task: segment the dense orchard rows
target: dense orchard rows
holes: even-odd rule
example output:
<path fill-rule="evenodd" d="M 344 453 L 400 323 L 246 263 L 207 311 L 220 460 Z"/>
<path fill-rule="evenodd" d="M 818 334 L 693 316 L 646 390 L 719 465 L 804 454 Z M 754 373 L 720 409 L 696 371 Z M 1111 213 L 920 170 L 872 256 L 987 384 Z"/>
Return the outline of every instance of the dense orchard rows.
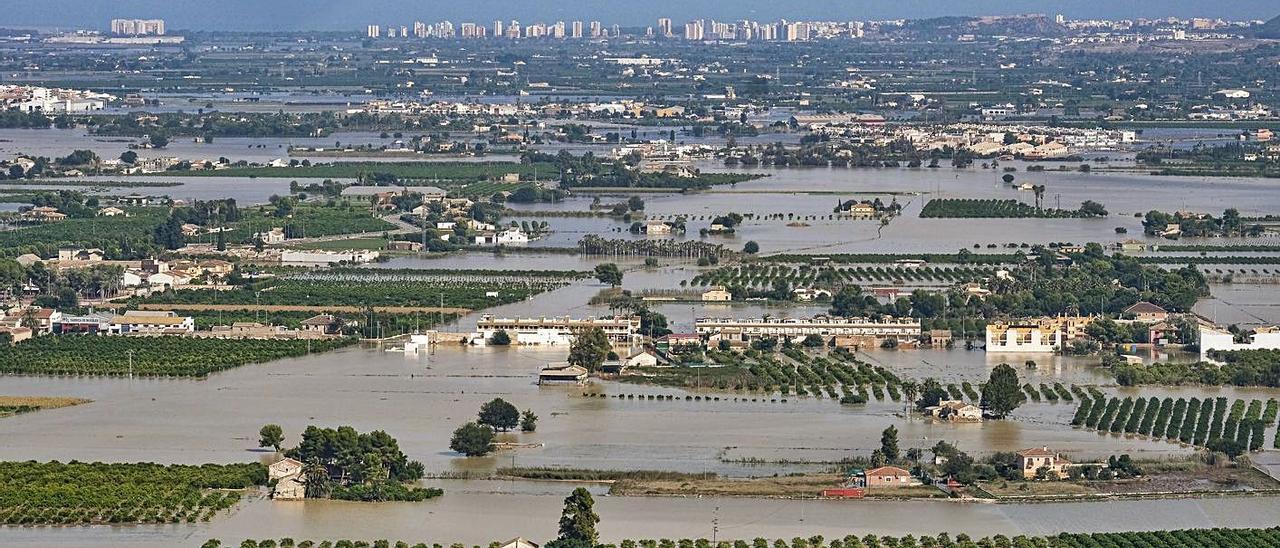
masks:
<path fill-rule="evenodd" d="M 843 348 L 826 355 L 808 353 L 796 347 L 787 347 L 778 354 L 752 352 L 742 353 L 712 349 L 708 351 L 708 357 L 725 367 L 697 368 L 661 368 L 636 376 L 623 377 L 627 382 L 696 388 L 705 388 L 771 395 L 830 398 L 847 403 L 864 403 L 871 400 L 900 402 L 911 398 L 906 387 L 912 381 L 901 379 L 887 369 L 860 361 Z M 1037 402 L 1073 401 L 1077 395 L 1084 394 L 1084 390 L 1074 385 L 1069 388 L 1056 382 L 1052 385 L 1041 383 L 1037 386 L 1027 384 L 1022 387 L 1030 400 Z M 943 387 L 950 399 L 979 402 L 982 385 L 964 381 L 958 384 L 950 383 Z"/>
<path fill-rule="evenodd" d="M 440 273 L 369 269 L 351 269 L 287 275 L 243 289 L 215 292 L 196 290 L 185 290 L 157 295 L 146 300 L 153 303 L 295 305 L 340 306 L 427 307 L 439 306 L 475 309 L 521 301 L 533 295 L 561 287 L 583 274 L 571 272 L 502 274 L 481 272 Z"/>
<path fill-rule="evenodd" d="M 1265 430 L 1276 421 L 1280 403 L 1275 399 L 1246 401 L 1239 399 L 1229 403 L 1225 397 L 1199 399 L 1171 398 L 1110 398 L 1093 389 L 1089 394 L 1080 396 L 1081 403 L 1070 424 L 1104 432 L 1134 434 L 1197 446 L 1238 452 L 1260 450 L 1265 442 Z M 1280 448 L 1280 436 L 1273 441 L 1273 447 Z M 1223 440 L 1235 443 L 1234 450 L 1230 444 L 1223 445 Z"/>
<path fill-rule="evenodd" d="M 1280 546 L 1280 528 L 1263 529 L 1212 529 L 1142 532 L 1073 534 L 1065 533 L 1049 537 L 1021 536 L 1008 537 L 1003 535 L 974 539 L 965 534 L 951 535 L 893 537 L 869 535 L 859 537 L 854 535 L 828 540 L 820 535 L 804 538 L 768 540 L 759 537 L 753 540 L 713 541 L 703 538 L 695 539 L 624 540 L 616 544 L 603 544 L 598 548 L 1153 548 L 1168 547 L 1191 548 L 1263 548 Z M 242 548 L 444 548 L 444 544 L 394 542 L 386 540 L 364 541 L 341 540 L 333 541 L 296 541 L 290 537 L 278 540 L 246 540 L 238 545 Z M 203 548 L 231 547 L 215 540 L 204 543 Z M 465 548 L 462 544 L 454 543 L 449 548 Z M 494 541 L 487 548 L 497 548 L 500 544 Z"/>
<path fill-rule="evenodd" d="M 209 339 L 172 336 L 142 337 L 116 336 L 112 337 L 46 336 L 31 339 L 12 345 L 0 345 L 0 373 L 71 375 L 125 375 L 131 373 L 143 376 L 205 376 L 214 372 L 251 363 L 258 363 L 305 355 L 309 352 L 324 352 L 352 343 L 354 339 L 296 340 Z"/>
<path fill-rule="evenodd" d="M 946 198 L 944 199 L 933 199 L 926 203 L 919 214 L 920 218 L 1068 218 L 1106 216 L 1105 210 L 1085 208 L 1078 210 L 1067 210 L 1048 208 L 1041 208 L 1012 199 L 978 199 Z"/>
<path fill-rule="evenodd" d="M 782 280 L 794 287 L 836 287 L 849 282 L 938 283 L 947 284 L 974 281 L 993 275 L 994 268 L 959 266 L 910 266 L 876 265 L 849 267 L 818 267 L 772 263 L 752 263 L 721 268 L 694 276 L 690 286 L 717 286 L 770 287 L 778 280 Z"/>
<path fill-rule="evenodd" d="M 261 464 L 207 465 L 200 466 L 140 464 L 29 462 L 0 462 L 0 524 L 21 525 L 65 525 L 107 523 L 170 523 L 207 521 L 218 511 L 229 508 L 240 500 L 239 490 L 254 488 L 267 482 L 267 468 Z"/>

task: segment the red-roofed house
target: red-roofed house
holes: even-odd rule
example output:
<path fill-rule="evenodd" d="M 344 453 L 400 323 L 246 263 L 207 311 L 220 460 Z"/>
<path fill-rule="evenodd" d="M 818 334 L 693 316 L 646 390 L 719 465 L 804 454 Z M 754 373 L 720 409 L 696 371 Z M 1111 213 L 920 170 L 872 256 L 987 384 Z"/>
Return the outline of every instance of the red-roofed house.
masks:
<path fill-rule="evenodd" d="M 898 467 L 890 466 L 884 466 L 865 471 L 866 485 L 868 488 L 875 487 L 902 487 L 920 485 L 921 483 L 912 476 L 909 471 Z"/>
<path fill-rule="evenodd" d="M 1066 477 L 1070 462 L 1046 447 L 1021 450 L 1017 452 L 1020 467 L 1025 479 L 1035 479 L 1040 469 L 1046 469 L 1048 478 L 1059 479 Z"/>
<path fill-rule="evenodd" d="M 1168 319 L 1169 313 L 1163 308 L 1146 301 L 1136 303 L 1125 309 L 1122 314 L 1128 315 L 1132 315 L 1136 320 L 1148 323 L 1161 322 Z"/>

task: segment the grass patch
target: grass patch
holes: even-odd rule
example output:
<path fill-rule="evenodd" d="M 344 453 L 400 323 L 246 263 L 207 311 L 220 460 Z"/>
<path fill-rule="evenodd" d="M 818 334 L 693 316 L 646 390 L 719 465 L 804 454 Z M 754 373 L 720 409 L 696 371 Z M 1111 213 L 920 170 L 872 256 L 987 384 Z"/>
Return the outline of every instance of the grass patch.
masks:
<path fill-rule="evenodd" d="M 60 397 L 16 396 L 0 396 L 0 417 L 4 417 L 46 409 L 52 409 L 77 405 L 90 402 L 90 400 L 80 398 Z"/>

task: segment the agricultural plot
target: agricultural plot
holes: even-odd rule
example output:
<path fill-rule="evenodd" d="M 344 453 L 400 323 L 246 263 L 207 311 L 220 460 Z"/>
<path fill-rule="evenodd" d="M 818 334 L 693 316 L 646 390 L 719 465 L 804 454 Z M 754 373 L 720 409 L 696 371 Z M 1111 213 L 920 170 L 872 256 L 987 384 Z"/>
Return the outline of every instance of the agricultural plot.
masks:
<path fill-rule="evenodd" d="M 1276 399 L 1246 401 L 1239 399 L 1229 403 L 1225 397 L 1199 399 L 1171 398 L 1109 398 L 1097 391 L 1080 397 L 1081 403 L 1071 421 L 1072 425 L 1104 432 L 1139 435 L 1152 439 L 1161 439 L 1231 453 L 1261 450 L 1264 446 L 1267 429 L 1276 422 L 1280 404 Z M 1275 447 L 1280 448 L 1280 435 L 1272 442 Z"/>
<path fill-rule="evenodd" d="M 1262 529 L 1212 529 L 1111 533 L 1064 533 L 1048 537 L 1019 535 L 1012 537 L 1002 535 L 980 538 L 943 533 L 936 536 L 912 536 L 900 537 L 868 535 L 860 537 L 853 535 L 826 540 L 822 535 L 771 540 L 760 538 L 729 541 L 722 538 L 717 546 L 739 548 L 860 548 L 887 547 L 964 548 L 976 547 L 1099 548 L 1133 547 L 1254 548 L 1280 545 L 1280 528 Z M 247 539 L 238 545 L 244 548 L 273 548 L 286 545 L 307 546 L 331 546 L 338 548 L 365 546 L 402 546 L 416 548 L 428 548 L 429 544 L 421 542 L 415 544 L 405 541 L 355 541 L 349 540 L 321 541 L 281 539 L 278 545 L 275 539 L 260 540 Z M 709 539 L 626 539 L 617 544 L 622 548 L 705 548 L 713 545 Z M 218 546 L 207 542 L 205 546 Z"/>
<path fill-rule="evenodd" d="M 240 242 L 247 241 L 256 233 L 279 227 L 286 229 L 287 235 L 294 238 L 319 237 L 346 234 L 374 233 L 395 230 L 397 226 L 373 215 L 366 205 L 344 207 L 301 206 L 294 208 L 289 218 L 285 219 L 275 217 L 270 215 L 267 207 L 247 209 L 243 211 L 242 218 L 226 236 L 227 242 Z M 200 237 L 205 241 L 213 237 L 208 235 Z"/>
<path fill-rule="evenodd" d="M 242 498 L 238 490 L 253 489 L 267 482 L 267 468 L 260 464 L 206 465 L 201 466 L 140 464 L 28 462 L 0 462 L 0 525 L 53 525 L 189 523 L 209 520 L 219 511 L 230 508 Z"/>
<path fill-rule="evenodd" d="M 715 285 L 728 287 L 739 286 L 751 288 L 770 288 L 776 280 L 784 280 L 793 287 L 837 287 L 847 283 L 870 282 L 952 284 L 978 280 L 993 275 L 993 269 L 984 267 L 952 266 L 937 267 L 933 266 L 912 267 L 896 266 L 818 267 L 795 265 L 757 263 L 724 267 L 695 276 L 689 285 L 703 287 Z"/>
<path fill-rule="evenodd" d="M 331 306 L 360 307 L 441 307 L 473 310 L 519 301 L 540 293 L 561 287 L 587 274 L 579 272 L 453 271 L 367 269 L 338 269 L 290 274 L 243 289 L 218 292 L 186 290 L 146 298 L 147 303 Z"/>
<path fill-rule="evenodd" d="M 1067 210 L 1047 208 L 1040 208 L 1015 200 L 975 199 L 946 198 L 930 200 L 922 209 L 919 216 L 923 218 L 1070 218 L 1095 216 L 1080 210 Z"/>
<path fill-rule="evenodd" d="M 309 352 L 325 352 L 351 343 L 354 339 L 302 340 L 248 340 L 202 339 L 173 336 L 149 337 L 124 337 L 43 336 L 31 339 L 12 345 L 0 345 L 0 373 L 59 375 L 128 375 L 131 371 L 134 375 L 164 377 L 202 377 L 214 372 L 243 365 L 305 355 Z"/>
<path fill-rule="evenodd" d="M 420 180 L 466 182 L 477 182 L 495 179 L 511 172 L 532 177 L 535 171 L 544 179 L 558 177 L 558 167 L 549 163 L 525 164 L 513 162 L 334 162 L 334 163 L 292 167 L 249 167 L 212 170 L 167 171 L 162 174 L 166 176 L 213 177 L 268 177 L 350 179 L 361 179 L 375 175 L 388 175 L 400 180 Z"/>
<path fill-rule="evenodd" d="M 110 251 L 118 250 L 127 245 L 136 248 L 146 248 L 152 245 L 154 227 L 165 219 L 166 210 L 157 208 L 131 210 L 131 216 L 71 218 L 59 222 L 42 224 L 10 230 L 0 231 L 0 256 L 14 257 L 26 253 L 34 253 L 44 257 L 55 256 L 59 248 L 99 248 Z"/>
<path fill-rule="evenodd" d="M 641 375 L 625 376 L 622 380 L 630 383 L 754 392 L 765 395 L 829 397 L 835 399 L 850 397 L 867 401 L 873 396 L 878 400 L 884 400 L 886 395 L 896 401 L 901 401 L 900 379 L 888 370 L 859 361 L 847 353 L 838 351 L 826 356 L 814 356 L 796 349 L 785 349 L 785 360 L 771 354 L 759 354 L 752 357 L 714 350 L 708 352 L 710 358 L 723 367 L 687 368 L 659 368 Z"/>

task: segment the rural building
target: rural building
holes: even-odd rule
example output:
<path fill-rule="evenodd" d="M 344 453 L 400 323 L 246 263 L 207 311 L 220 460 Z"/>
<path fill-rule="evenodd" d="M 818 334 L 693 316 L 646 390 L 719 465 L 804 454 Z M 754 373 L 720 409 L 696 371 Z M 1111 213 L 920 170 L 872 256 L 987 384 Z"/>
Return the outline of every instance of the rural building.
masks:
<path fill-rule="evenodd" d="M 1061 350 L 1065 344 L 1084 335 L 1085 328 L 1094 320 L 1090 317 L 1076 316 L 1065 316 L 991 322 L 986 327 L 986 352 L 997 352 L 1052 353 Z"/>
<path fill-rule="evenodd" d="M 732 300 L 732 294 L 723 287 L 721 286 L 713 286 L 701 294 L 700 298 L 702 302 L 727 302 Z"/>
<path fill-rule="evenodd" d="M 1020 450 L 1017 454 L 1024 479 L 1035 479 L 1042 468 L 1046 470 L 1047 477 L 1054 479 L 1061 479 L 1067 476 L 1067 469 L 1070 465 L 1069 461 L 1045 447 Z"/>
<path fill-rule="evenodd" d="M 1136 320 L 1148 323 L 1158 322 L 1162 322 L 1168 319 L 1169 313 L 1163 308 L 1151 303 L 1145 301 L 1136 303 L 1123 310 L 1124 315 L 1132 315 Z"/>
<path fill-rule="evenodd" d="M 601 328 L 612 343 L 620 344 L 639 344 L 641 337 L 639 316 L 603 318 L 574 319 L 568 316 L 551 318 L 498 318 L 486 313 L 477 322 L 477 330 L 485 341 L 490 339 L 499 331 L 506 331 L 515 344 L 528 345 L 569 345 L 577 332 L 595 327 Z"/>
<path fill-rule="evenodd" d="M 70 316 L 64 315 L 54 326 L 54 333 L 63 334 L 92 334 L 107 333 L 113 315 L 97 313 L 99 314 L 90 313 L 82 316 Z"/>
<path fill-rule="evenodd" d="M 341 328 L 341 324 L 335 316 L 327 314 L 320 314 L 307 319 L 299 323 L 302 330 L 319 334 L 326 335 L 337 333 Z"/>
<path fill-rule="evenodd" d="M 539 544 L 532 542 L 520 537 L 518 537 L 501 543 L 498 548 L 540 548 Z"/>
<path fill-rule="evenodd" d="M 258 232 L 253 235 L 253 239 L 262 241 L 262 243 L 267 245 L 283 243 L 286 239 L 286 238 L 283 228 L 275 227 L 268 231 Z"/>
<path fill-rule="evenodd" d="M 891 338 L 904 342 L 908 340 L 917 340 L 921 334 L 920 322 L 911 318 L 874 320 L 867 318 L 839 318 L 823 316 L 816 316 L 812 318 L 770 318 L 748 319 L 702 318 L 695 320 L 696 331 L 700 335 L 708 337 L 713 341 L 725 339 L 732 341 L 748 341 L 768 337 L 800 339 L 808 335 L 817 335 L 825 337 L 852 336 L 866 336 L 880 339 Z"/>
<path fill-rule="evenodd" d="M 270 480 L 278 480 L 301 474 L 303 467 L 303 463 L 295 459 L 289 458 L 285 458 L 272 464 L 268 467 L 269 477 Z"/>
<path fill-rule="evenodd" d="M 960 400 L 941 400 L 937 406 L 930 406 L 925 409 L 926 414 L 934 418 L 956 422 L 980 422 L 983 418 L 983 414 L 982 409 L 975 405 L 966 403 Z"/>
<path fill-rule="evenodd" d="M 1260 327 L 1254 330 L 1254 334 L 1244 337 L 1244 342 L 1237 342 L 1236 335 L 1226 330 L 1220 329 L 1215 326 L 1201 325 L 1199 331 L 1199 342 L 1202 361 L 1211 361 L 1210 354 L 1214 351 L 1264 350 L 1280 350 L 1280 327 Z"/>
<path fill-rule="evenodd" d="M 280 259 L 282 264 L 316 265 L 329 265 L 345 263 L 350 264 L 359 264 L 372 262 L 377 259 L 379 255 L 378 251 L 365 250 L 328 251 L 286 250 L 281 252 Z"/>
<path fill-rule="evenodd" d="M 584 384 L 588 376 L 587 370 L 583 367 L 571 365 L 567 363 L 557 363 L 553 364 L 549 364 L 540 370 L 538 384 Z"/>
<path fill-rule="evenodd" d="M 121 315 L 114 316 L 108 324 L 108 330 L 109 334 L 126 335 L 156 335 L 189 334 L 194 331 L 194 319 L 190 317 L 183 317 L 172 311 L 154 311 L 130 310 Z"/>
<path fill-rule="evenodd" d="M 865 471 L 865 483 L 868 488 L 881 487 L 904 487 L 921 485 L 921 482 L 917 480 L 906 470 L 898 467 L 890 466 L 884 466 Z"/>

